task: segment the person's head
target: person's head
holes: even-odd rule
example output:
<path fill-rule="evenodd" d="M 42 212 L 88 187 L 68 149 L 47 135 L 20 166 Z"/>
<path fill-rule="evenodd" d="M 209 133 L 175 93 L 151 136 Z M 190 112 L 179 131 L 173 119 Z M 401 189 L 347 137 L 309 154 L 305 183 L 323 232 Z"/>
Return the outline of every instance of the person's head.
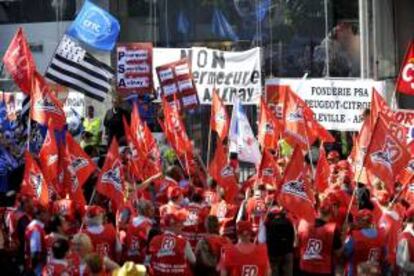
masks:
<path fill-rule="evenodd" d="M 57 239 L 52 245 L 52 250 L 53 258 L 56 259 L 61 260 L 65 258 L 67 253 L 69 249 L 69 242 L 65 239 Z"/>
<path fill-rule="evenodd" d="M 49 225 L 49 227 L 50 231 L 54 233 L 65 234 L 69 227 L 69 225 L 67 221 L 65 220 L 63 216 L 59 215 L 53 215 L 50 220 Z"/>
<path fill-rule="evenodd" d="M 355 218 L 357 227 L 361 229 L 369 228 L 372 226 L 373 220 L 373 215 L 371 211 L 367 209 L 361 209 L 363 210 L 359 210 Z"/>
<path fill-rule="evenodd" d="M 206 226 L 207 233 L 214 234 L 219 234 L 219 221 L 217 217 L 218 216 L 210 215 L 206 217 L 205 224 L 205 228 Z"/>
<path fill-rule="evenodd" d="M 125 207 L 121 209 L 120 208 L 119 214 L 117 217 L 117 224 L 120 230 L 121 229 L 126 229 L 130 220 L 131 216 L 131 211 L 129 208 Z"/>
<path fill-rule="evenodd" d="M 195 188 L 193 192 L 191 197 L 191 201 L 195 203 L 202 203 L 203 201 L 203 189 L 199 188 Z"/>
<path fill-rule="evenodd" d="M 163 229 L 169 230 L 176 233 L 180 232 L 183 226 L 183 222 L 184 222 L 186 218 L 186 214 L 183 212 L 173 212 L 175 213 L 170 213 L 165 215 L 161 220 L 161 225 L 165 228 Z"/>
<path fill-rule="evenodd" d="M 114 276 L 143 276 L 147 275 L 146 271 L 146 267 L 144 265 L 134 264 L 134 262 L 128 261 L 129 262 L 125 262 L 122 267 L 115 269 L 112 274 Z"/>
<path fill-rule="evenodd" d="M 180 187 L 169 187 L 168 190 L 167 194 L 169 201 L 176 203 L 180 203 L 181 202 L 183 197 L 183 193 Z"/>
<path fill-rule="evenodd" d="M 327 160 L 329 164 L 336 164 L 339 160 L 339 156 L 340 158 L 338 151 L 334 150 L 333 150 L 329 152 L 327 156 Z"/>
<path fill-rule="evenodd" d="M 364 110 L 362 114 L 363 119 L 366 120 L 370 118 L 371 110 L 368 108 Z"/>
<path fill-rule="evenodd" d="M 102 275 L 104 269 L 103 260 L 98 254 L 94 253 L 87 256 L 86 255 L 85 261 L 89 270 L 92 276 L 93 275 Z"/>
<path fill-rule="evenodd" d="M 24 195 L 18 195 L 17 200 L 18 204 L 18 208 L 22 211 L 28 214 L 32 214 L 34 210 L 34 206 L 32 198 L 28 197 Z"/>
<path fill-rule="evenodd" d="M 102 207 L 94 205 L 93 206 L 89 206 L 86 211 L 85 218 L 85 222 L 87 226 L 98 226 L 103 224 L 103 220 L 105 212 L 105 211 Z"/>
<path fill-rule="evenodd" d="M 236 226 L 238 239 L 239 239 L 239 242 L 246 243 L 250 243 L 252 238 L 253 234 L 252 224 L 248 221 L 239 221 Z"/>
<path fill-rule="evenodd" d="M 215 190 L 217 186 L 217 183 L 213 178 L 209 177 L 207 181 L 207 184 L 209 188 Z"/>
<path fill-rule="evenodd" d="M 138 214 L 146 217 L 151 218 L 154 216 L 154 207 L 152 203 L 146 200 L 139 200 L 136 205 L 136 209 Z"/>
<path fill-rule="evenodd" d="M 83 233 L 79 233 L 75 235 L 74 236 L 71 242 L 71 246 L 72 250 L 82 258 L 86 257 L 85 256 L 93 251 L 93 246 L 91 241 L 88 235 Z"/>
<path fill-rule="evenodd" d="M 34 218 L 44 223 L 48 222 L 49 216 L 48 210 L 38 202 L 34 202 L 33 207 L 33 218 Z"/>
<path fill-rule="evenodd" d="M 254 186 L 254 191 L 253 195 L 256 197 L 265 199 L 263 198 L 265 198 L 267 194 L 266 185 L 262 184 L 261 184 Z"/>
<path fill-rule="evenodd" d="M 92 119 L 93 117 L 94 119 L 94 107 L 91 105 L 89 105 L 87 109 L 87 114 L 88 118 Z"/>

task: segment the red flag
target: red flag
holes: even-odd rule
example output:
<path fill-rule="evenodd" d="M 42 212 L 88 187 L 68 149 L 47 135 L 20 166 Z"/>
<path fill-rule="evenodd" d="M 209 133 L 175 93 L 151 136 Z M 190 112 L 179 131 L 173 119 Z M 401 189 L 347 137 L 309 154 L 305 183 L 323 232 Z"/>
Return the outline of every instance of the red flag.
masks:
<path fill-rule="evenodd" d="M 116 138 L 114 138 L 108 151 L 104 165 L 97 181 L 96 190 L 103 195 L 110 198 L 116 209 L 121 208 L 124 203 L 124 182 L 123 167 L 121 158 L 119 155 L 119 147 Z"/>
<path fill-rule="evenodd" d="M 278 170 L 274 157 L 268 150 L 264 150 L 263 153 L 261 163 L 259 168 L 258 175 L 260 182 L 265 184 L 269 184 L 275 187 L 278 187 L 279 182 L 281 181 L 281 177 Z"/>
<path fill-rule="evenodd" d="M 404 60 L 402 64 L 401 70 L 397 80 L 396 87 L 396 91 L 406 94 L 410 95 L 414 95 L 414 41 L 411 41 L 407 52 Z"/>
<path fill-rule="evenodd" d="M 315 188 L 317 192 L 322 193 L 327 189 L 329 185 L 330 167 L 328 161 L 327 162 L 326 152 L 322 144 L 320 147 L 320 151 L 319 158 L 315 173 Z"/>
<path fill-rule="evenodd" d="M 313 224 L 315 217 L 315 211 L 313 205 L 313 198 L 311 188 L 306 178 L 306 171 L 304 157 L 299 147 L 296 147 L 289 163 L 286 169 L 279 194 L 279 203 L 291 213 L 298 218 L 303 219 Z"/>
<path fill-rule="evenodd" d="M 128 167 L 130 172 L 138 179 L 144 180 L 145 179 L 142 168 L 143 168 L 145 161 L 146 163 L 144 150 L 139 147 L 138 144 L 137 140 L 134 139 L 131 133 L 131 130 L 127 122 L 125 117 L 123 117 L 123 122 L 125 134 L 125 137 L 128 144 L 128 146 L 131 152 L 131 155 L 128 161 Z M 131 125 L 131 129 L 132 127 L 134 125 Z"/>
<path fill-rule="evenodd" d="M 211 110 L 210 124 L 211 130 L 215 131 L 222 142 L 228 135 L 229 127 L 229 119 L 225 106 L 216 91 L 215 89 L 213 92 Z"/>
<path fill-rule="evenodd" d="M 398 174 L 407 164 L 410 159 L 410 155 L 406 148 L 406 145 L 402 144 L 391 132 L 387 126 L 385 117 L 381 114 L 380 114 L 375 125 L 367 152 L 366 164 L 366 168 L 384 182 L 387 188 L 391 192 L 393 192 L 394 182 L 395 178 Z"/>
<path fill-rule="evenodd" d="M 25 156 L 25 169 L 23 182 L 21 188 L 21 194 L 26 195 L 35 199 L 43 206 L 47 208 L 49 199 L 48 196 L 49 192 L 48 191 L 48 186 L 41 170 L 38 164 L 33 158 L 30 153 L 26 151 Z"/>
<path fill-rule="evenodd" d="M 50 121 L 53 122 L 52 128 L 59 129 L 63 128 L 66 123 L 66 119 L 62 104 L 53 94 L 50 88 L 42 76 L 36 71 L 33 76 L 33 87 L 31 96 L 31 118 L 39 123 L 44 125 L 48 125 Z"/>
<path fill-rule="evenodd" d="M 408 163 L 406 167 L 402 170 L 398 177 L 398 181 L 404 186 L 409 184 L 413 182 L 414 178 L 414 158 L 412 158 Z"/>
<path fill-rule="evenodd" d="M 95 163 L 91 159 L 82 149 L 80 146 L 68 132 L 66 135 L 66 147 L 65 152 L 66 162 L 67 162 L 65 167 L 70 174 L 71 178 L 66 180 L 70 180 L 70 182 L 65 182 L 65 186 L 69 189 L 69 194 L 74 194 L 77 190 L 82 188 L 84 184 L 93 172 L 95 172 L 97 168 Z"/>
<path fill-rule="evenodd" d="M 374 88 L 372 93 L 371 108 L 371 112 L 370 116 L 371 120 L 371 124 L 374 125 L 376 119 L 381 112 L 386 119 L 386 123 L 392 134 L 400 140 L 400 142 L 405 143 L 408 131 L 406 127 L 402 126 L 395 118 L 395 114 L 378 92 Z"/>
<path fill-rule="evenodd" d="M 11 42 L 3 58 L 3 63 L 15 82 L 24 93 L 30 94 L 32 82 L 32 77 L 36 67 L 34 61 L 33 57 L 23 32 L 23 28 L 19 28 L 16 33 Z"/>
<path fill-rule="evenodd" d="M 153 136 L 147 124 L 143 123 L 139 115 L 138 108 L 134 104 L 131 119 L 131 124 L 130 131 L 132 140 L 136 142 L 138 153 L 142 155 L 143 165 L 142 169 L 144 178 L 148 178 L 162 171 L 161 161 L 160 154 L 157 142 Z"/>
<path fill-rule="evenodd" d="M 297 145 L 304 149 L 313 144 L 317 137 L 313 134 L 315 133 L 308 128 L 308 122 L 313 121 L 313 111 L 307 106 L 305 102 L 296 95 L 290 89 L 282 90 L 281 96 L 284 101 L 283 109 L 284 127 L 284 136 L 288 143 L 292 145 Z"/>
<path fill-rule="evenodd" d="M 230 202 L 234 202 L 236 196 L 238 191 L 237 179 L 233 169 L 230 165 L 228 161 L 228 152 L 224 147 L 221 142 L 217 142 L 216 149 L 214 157 L 210 164 L 209 169 L 209 173 L 214 180 L 222 187 L 224 188 L 225 192 L 225 197 L 226 201 Z"/>
<path fill-rule="evenodd" d="M 164 129 L 167 139 L 179 157 L 183 157 L 187 153 L 192 151 L 192 147 L 191 142 L 187 135 L 184 125 L 181 119 L 177 108 L 172 106 L 163 99 L 164 119 Z"/>
<path fill-rule="evenodd" d="M 260 105 L 260 114 L 259 121 L 258 136 L 258 140 L 263 150 L 264 149 L 277 149 L 277 145 L 282 127 L 280 125 L 277 119 L 273 113 L 267 105 L 262 98 Z"/>
<path fill-rule="evenodd" d="M 56 184 L 58 179 L 59 155 L 58 148 L 55 137 L 54 130 L 49 128 L 46 136 L 42 146 L 39 153 L 39 162 L 43 173 L 48 182 Z"/>

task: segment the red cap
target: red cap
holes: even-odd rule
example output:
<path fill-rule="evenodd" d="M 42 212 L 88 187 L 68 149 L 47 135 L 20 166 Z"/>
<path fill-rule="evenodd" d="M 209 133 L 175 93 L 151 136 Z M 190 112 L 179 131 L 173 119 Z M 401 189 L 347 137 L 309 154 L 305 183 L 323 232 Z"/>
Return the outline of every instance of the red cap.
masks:
<path fill-rule="evenodd" d="M 178 212 L 169 213 L 163 216 L 162 219 L 161 223 L 164 227 L 168 227 L 176 225 L 185 221 L 186 220 L 186 216 L 185 212 L 181 211 L 176 211 Z"/>
<path fill-rule="evenodd" d="M 338 151 L 334 150 L 333 150 L 329 152 L 327 156 L 328 161 L 330 159 L 338 158 L 340 157 Z"/>
<path fill-rule="evenodd" d="M 90 206 L 88 206 L 86 212 L 86 216 L 90 218 L 96 217 L 97 216 L 102 215 L 106 212 L 105 211 L 102 207 L 94 205 Z"/>
<path fill-rule="evenodd" d="M 253 232 L 252 225 L 249 221 L 239 221 L 237 224 L 237 234 L 241 234 L 247 232 L 250 234 L 254 233 Z"/>
<path fill-rule="evenodd" d="M 414 207 L 410 207 L 405 213 L 405 218 L 407 219 L 414 218 Z"/>
<path fill-rule="evenodd" d="M 176 198 L 182 195 L 182 191 L 179 187 L 175 186 L 171 186 L 169 187 L 168 188 L 167 195 L 169 199 Z"/>
<path fill-rule="evenodd" d="M 348 161 L 344 160 L 341 160 L 336 164 L 336 168 L 339 170 L 349 170 L 350 167 Z"/>
<path fill-rule="evenodd" d="M 356 221 L 364 220 L 371 223 L 373 219 L 373 215 L 371 211 L 367 209 L 361 209 L 363 210 L 359 210 L 356 216 Z"/>
<path fill-rule="evenodd" d="M 390 197 L 390 196 L 389 192 L 388 192 L 384 190 L 380 190 L 382 191 L 377 191 L 376 196 L 378 200 L 378 201 L 381 205 L 385 205 L 385 204 L 389 203 Z"/>

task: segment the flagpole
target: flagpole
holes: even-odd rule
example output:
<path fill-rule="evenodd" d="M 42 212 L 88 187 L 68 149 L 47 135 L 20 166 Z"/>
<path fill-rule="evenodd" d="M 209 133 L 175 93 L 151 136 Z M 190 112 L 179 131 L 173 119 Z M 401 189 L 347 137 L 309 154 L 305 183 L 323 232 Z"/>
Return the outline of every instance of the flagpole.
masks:
<path fill-rule="evenodd" d="M 376 118 L 373 130 L 371 134 L 371 138 L 367 148 L 367 152 L 364 153 L 363 161 L 361 167 L 360 171 L 357 178 L 356 184 L 358 185 L 359 182 L 363 172 L 364 166 L 366 162 L 367 154 L 372 142 L 372 134 L 376 132 L 375 131 L 377 127 L 378 121 L 378 117 L 376 117 Z M 348 224 L 348 219 L 352 208 L 353 202 L 355 199 L 357 187 L 355 187 L 352 194 L 350 202 L 348 206 L 346 215 L 345 220 L 345 222 L 344 226 Z"/>
<path fill-rule="evenodd" d="M 208 139 L 207 156 L 207 165 L 206 163 L 207 167 L 207 174 L 208 172 L 210 160 L 210 156 L 211 144 L 211 135 L 212 133 L 211 128 L 211 124 L 210 122 L 209 127 Z M 210 120 L 211 122 L 211 119 Z"/>

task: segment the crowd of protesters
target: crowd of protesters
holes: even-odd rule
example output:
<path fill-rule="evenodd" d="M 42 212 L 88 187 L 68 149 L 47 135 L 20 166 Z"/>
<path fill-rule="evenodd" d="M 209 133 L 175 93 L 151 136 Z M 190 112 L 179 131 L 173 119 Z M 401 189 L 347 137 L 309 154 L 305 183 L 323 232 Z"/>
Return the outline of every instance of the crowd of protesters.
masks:
<path fill-rule="evenodd" d="M 105 196 L 95 192 L 96 173 L 92 175 L 84 186 L 84 194 L 88 204 L 83 211 L 75 208 L 76 203 L 69 199 L 59 199 L 49 203 L 49 207 L 45 208 L 34 199 L 21 194 L 12 195 L 14 206 L 1 208 L 0 255 L 1 268 L 4 275 L 250 275 L 414 275 L 414 207 L 410 207 L 410 191 L 389 193 L 379 179 L 369 185 L 355 181 L 353 167 L 349 161 L 335 150 L 328 151 L 327 155 L 330 171 L 327 179 L 330 186 L 321 193 L 314 193 L 315 201 L 316 219 L 313 223 L 302 220 L 278 204 L 277 191 L 274 186 L 259 182 L 256 174 L 239 184 L 238 198 L 232 202 L 226 201 L 226 191 L 212 179 L 188 174 L 173 157 L 169 156 L 170 148 L 161 155 L 165 171 L 139 184 L 127 179 L 124 206 L 115 211 Z M 83 122 L 84 130 L 81 144 L 86 152 L 102 167 L 99 151 L 104 126 L 106 134 L 119 140 L 123 155 L 127 153 L 127 143 L 123 143 L 122 118 L 127 113 L 116 106 L 107 112 L 104 122 L 94 116 L 93 107 L 89 107 L 87 117 Z M 277 152 L 272 153 L 282 177 L 289 160 L 289 156 L 282 156 Z M 238 176 L 240 168 L 234 155 L 229 164 L 233 174 Z"/>

